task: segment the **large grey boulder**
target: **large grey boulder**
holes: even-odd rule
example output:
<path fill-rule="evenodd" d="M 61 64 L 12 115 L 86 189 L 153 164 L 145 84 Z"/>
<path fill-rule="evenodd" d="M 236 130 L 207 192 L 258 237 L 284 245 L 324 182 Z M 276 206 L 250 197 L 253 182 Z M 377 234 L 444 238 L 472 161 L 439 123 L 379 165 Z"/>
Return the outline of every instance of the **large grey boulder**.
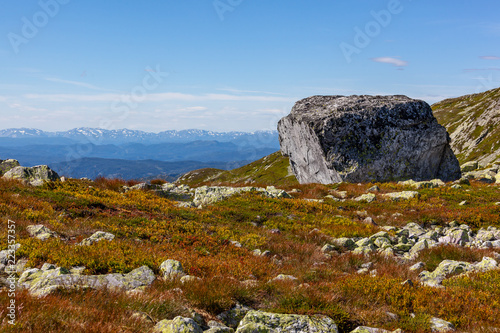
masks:
<path fill-rule="evenodd" d="M 449 145 L 450 139 L 446 129 L 437 122 L 430 107 L 426 102 L 409 98 L 405 96 L 314 96 L 298 101 L 294 106 L 290 114 L 279 121 L 278 128 L 282 153 L 289 157 L 292 170 L 300 183 L 313 183 L 364 182 L 375 181 L 379 182 L 410 179 L 418 181 L 436 179 L 447 181 L 459 179 L 461 175 L 459 164 Z"/>
<path fill-rule="evenodd" d="M 29 167 L 17 166 L 11 169 L 4 174 L 3 177 L 9 179 L 16 179 L 21 180 L 33 186 L 39 186 L 43 184 L 48 181 L 55 181 L 60 179 L 59 175 L 51 169 L 46 165 L 38 165 L 40 166 Z"/>

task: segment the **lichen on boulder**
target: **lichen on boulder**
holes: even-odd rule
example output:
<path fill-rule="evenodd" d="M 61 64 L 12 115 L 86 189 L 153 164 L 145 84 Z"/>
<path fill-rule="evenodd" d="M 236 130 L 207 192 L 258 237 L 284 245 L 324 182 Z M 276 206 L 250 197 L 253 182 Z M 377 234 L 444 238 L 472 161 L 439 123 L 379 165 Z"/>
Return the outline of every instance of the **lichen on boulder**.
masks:
<path fill-rule="evenodd" d="M 38 165 L 40 166 L 29 167 L 17 166 L 12 168 L 5 173 L 2 177 L 9 179 L 15 179 L 20 180 L 33 186 L 39 186 L 43 185 L 46 181 L 55 181 L 60 179 L 59 175 L 51 169 L 46 165 Z"/>

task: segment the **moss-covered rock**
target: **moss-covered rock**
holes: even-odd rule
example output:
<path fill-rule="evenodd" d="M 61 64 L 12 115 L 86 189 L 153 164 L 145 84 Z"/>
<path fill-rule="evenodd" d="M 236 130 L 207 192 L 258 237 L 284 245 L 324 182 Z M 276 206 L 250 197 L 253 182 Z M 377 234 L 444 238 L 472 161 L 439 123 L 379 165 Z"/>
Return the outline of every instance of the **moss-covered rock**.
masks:
<path fill-rule="evenodd" d="M 163 320 L 157 323 L 154 329 L 155 332 L 162 333 L 203 333 L 203 331 L 199 325 L 192 319 L 178 316 L 171 320 Z"/>
<path fill-rule="evenodd" d="M 413 191 L 404 191 L 400 192 L 396 192 L 384 194 L 384 196 L 396 202 L 406 200 L 410 200 L 415 198 L 419 198 L 420 196 L 419 192 Z"/>
<path fill-rule="evenodd" d="M 180 278 L 184 276 L 185 274 L 182 265 L 179 261 L 170 259 L 168 259 L 161 263 L 160 268 L 160 270 L 162 274 L 165 279 L 171 279 Z"/>
<path fill-rule="evenodd" d="M 0 176 L 1 176 L 10 170 L 21 165 L 19 163 L 17 160 L 12 159 L 8 159 L 6 160 L 0 160 Z"/>
<path fill-rule="evenodd" d="M 104 288 L 130 290 L 148 286 L 155 280 L 155 276 L 152 270 L 145 265 L 126 274 L 118 274 L 118 273 L 103 275 L 86 275 L 70 274 L 70 271 L 64 268 L 49 269 L 45 271 L 37 269 L 31 269 L 24 272 L 19 279 L 18 284 L 22 287 L 29 290 L 32 295 L 40 297 L 45 296 L 59 289 L 93 289 Z"/>
<path fill-rule="evenodd" d="M 42 241 L 52 237 L 57 237 L 57 234 L 48 228 L 43 225 L 29 225 L 31 226 L 27 226 L 26 230 L 30 235 L 32 237 L 42 240 Z"/>
<path fill-rule="evenodd" d="M 95 243 L 103 240 L 112 241 L 115 237 L 113 234 L 101 231 L 97 231 L 89 237 L 83 240 L 79 244 L 79 245 L 84 246 L 89 246 Z"/>
<path fill-rule="evenodd" d="M 38 165 L 31 168 L 20 166 L 15 167 L 6 172 L 3 176 L 4 178 L 21 180 L 33 186 L 42 186 L 45 182 L 58 180 L 60 179 L 58 174 L 46 165 Z"/>
<path fill-rule="evenodd" d="M 234 328 L 238 327 L 238 326 L 240 322 L 245 316 L 248 312 L 252 310 L 252 309 L 246 306 L 237 303 L 234 307 L 218 315 L 217 318 L 223 322 L 223 323 L 229 327 Z"/>
<path fill-rule="evenodd" d="M 331 318 L 324 316 L 312 316 L 289 314 L 279 314 L 252 310 L 247 313 L 241 322 L 236 332 L 238 333 L 247 332 L 274 332 L 278 333 L 282 332 L 295 333 L 307 332 L 322 333 L 331 333 L 338 332 L 337 326 Z"/>

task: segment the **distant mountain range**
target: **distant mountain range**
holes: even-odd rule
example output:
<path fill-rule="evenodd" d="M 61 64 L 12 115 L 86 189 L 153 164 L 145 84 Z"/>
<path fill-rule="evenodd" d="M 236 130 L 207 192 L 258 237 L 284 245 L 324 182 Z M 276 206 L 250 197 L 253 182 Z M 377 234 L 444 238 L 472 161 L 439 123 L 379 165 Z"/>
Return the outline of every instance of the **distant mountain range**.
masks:
<path fill-rule="evenodd" d="M 268 147 L 272 147 L 279 148 L 278 136 L 278 132 L 273 130 L 249 132 L 218 132 L 195 129 L 183 130 L 179 131 L 171 130 L 155 133 L 127 129 L 111 130 L 96 128 L 89 128 L 83 127 L 66 131 L 48 132 L 37 129 L 27 128 L 15 128 L 0 130 L 0 138 L 21 139 L 20 143 L 36 143 L 32 140 L 43 140 L 38 142 L 57 144 L 60 143 L 66 144 L 71 143 L 88 143 L 96 145 L 114 144 L 135 143 L 151 144 L 168 142 L 171 143 L 177 142 L 208 141 L 231 142 L 239 146 Z"/>
<path fill-rule="evenodd" d="M 51 168 L 55 170 L 62 175 L 69 175 L 73 178 L 80 178 L 85 177 L 93 179 L 100 176 L 111 178 L 146 180 L 161 178 L 170 181 L 174 181 L 180 176 L 190 171 L 201 168 L 214 168 L 226 170 L 240 167 L 248 163 L 248 161 L 244 161 L 228 163 L 222 162 L 206 162 L 190 161 L 168 162 L 153 160 L 142 160 L 132 161 L 120 159 L 83 158 L 67 162 L 51 163 Z"/>
<path fill-rule="evenodd" d="M 196 169 L 210 167 L 228 170 L 261 158 L 279 149 L 278 131 L 234 132 L 224 133 L 200 130 L 166 131 L 158 133 L 152 133 L 125 129 L 117 130 L 110 130 L 91 128 L 79 128 L 61 132 L 46 132 L 38 129 L 19 128 L 0 130 L 0 159 L 14 158 L 25 166 L 46 164 L 62 175 L 77 178 L 83 177 L 94 178 L 98 176 L 113 177 L 128 179 L 143 179 L 161 177 L 171 180 L 185 172 Z"/>

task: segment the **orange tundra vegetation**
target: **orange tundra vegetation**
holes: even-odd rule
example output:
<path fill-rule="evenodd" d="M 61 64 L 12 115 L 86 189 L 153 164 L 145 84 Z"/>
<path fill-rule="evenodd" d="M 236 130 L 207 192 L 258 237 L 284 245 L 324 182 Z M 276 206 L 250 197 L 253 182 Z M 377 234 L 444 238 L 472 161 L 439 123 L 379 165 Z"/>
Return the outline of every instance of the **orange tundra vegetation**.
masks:
<path fill-rule="evenodd" d="M 113 179 L 82 180 L 48 183 L 41 187 L 28 187 L 19 182 L 0 178 L 0 249 L 7 248 L 7 219 L 16 220 L 17 240 L 22 246 L 17 253 L 18 259 L 28 259 L 27 267 L 38 267 L 47 262 L 63 267 L 86 266 L 84 274 L 125 273 L 143 265 L 149 266 L 158 276 L 160 263 L 167 259 L 179 260 L 187 273 L 203 279 L 187 284 L 158 278 L 144 293 L 136 294 L 107 290 L 59 291 L 39 299 L 19 290 L 17 296 L 18 312 L 15 326 L 9 325 L 2 312 L 1 332 L 150 332 L 157 321 L 181 315 L 189 316 L 187 308 L 194 309 L 209 320 L 238 303 L 257 309 L 283 313 L 324 314 L 334 319 L 343 333 L 362 325 L 393 330 L 400 327 L 404 332 L 428 332 L 430 316 L 435 316 L 451 322 L 462 332 L 485 331 L 489 327 L 500 328 L 500 270 L 463 275 L 446 280 L 443 288 L 432 288 L 418 284 L 417 273 L 407 270 L 412 264 L 375 254 L 366 257 L 339 249 L 326 256 L 320 248 L 333 237 L 367 237 L 381 230 L 378 226 L 363 224 L 365 216 L 371 216 L 378 225 L 404 226 L 409 222 L 444 225 L 452 220 L 467 224 L 474 230 L 489 226 L 500 226 L 500 206 L 493 205 L 500 200 L 499 187 L 473 182 L 460 190 L 447 187 L 419 190 L 422 198 L 402 202 L 380 201 L 369 203 L 326 199 L 322 202 L 302 200 L 317 199 L 347 191 L 348 200 L 364 193 L 375 184 L 293 185 L 298 191 L 292 199 L 270 199 L 255 193 L 237 195 L 202 209 L 178 208 L 174 202 L 143 190 L 122 191 L 125 181 Z M 483 256 L 491 256 L 494 251 L 448 246 L 423 250 L 415 261 L 425 261 L 427 269 L 433 270 L 443 259 L 480 261 Z M 41 223 L 61 236 L 43 241 L 29 237 L 26 226 Z M 86 248 L 74 245 L 99 229 L 116 235 L 113 241 L 102 241 Z M 378 184 L 381 193 L 409 189 L 394 183 Z M 377 276 L 356 273 L 363 263 L 372 262 Z M 279 274 L 294 275 L 298 281 L 269 281 Z M 271 251 L 271 257 L 258 257 L 251 252 L 256 249 Z M 0 304 L 8 304 L 7 292 L 0 292 Z M 400 284 L 408 278 L 415 282 L 413 286 Z M 466 207 L 458 205 L 464 199 L 469 203 Z M 242 247 L 236 247 L 230 241 L 241 242 Z M 395 320 L 387 312 L 398 315 Z M 254 282 L 242 284 L 246 279 Z"/>

